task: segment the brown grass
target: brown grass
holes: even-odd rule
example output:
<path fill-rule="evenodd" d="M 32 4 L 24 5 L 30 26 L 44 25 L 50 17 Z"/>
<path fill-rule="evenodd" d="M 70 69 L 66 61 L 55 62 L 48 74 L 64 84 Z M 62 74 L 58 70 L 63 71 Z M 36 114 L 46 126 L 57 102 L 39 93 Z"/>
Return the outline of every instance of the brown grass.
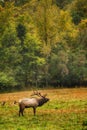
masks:
<path fill-rule="evenodd" d="M 50 99 L 50 101 L 56 100 L 61 101 L 77 100 L 87 100 L 87 88 L 76 88 L 70 89 L 66 88 L 68 89 L 53 89 L 39 90 L 42 94 L 48 93 L 47 94 L 47 95 Z M 25 98 L 29 98 L 33 91 L 23 91 L 21 92 L 16 92 L 12 93 L 0 94 L 0 102 L 4 101 L 9 102 L 14 102 L 16 100 L 17 101 L 22 98 L 27 97 Z"/>

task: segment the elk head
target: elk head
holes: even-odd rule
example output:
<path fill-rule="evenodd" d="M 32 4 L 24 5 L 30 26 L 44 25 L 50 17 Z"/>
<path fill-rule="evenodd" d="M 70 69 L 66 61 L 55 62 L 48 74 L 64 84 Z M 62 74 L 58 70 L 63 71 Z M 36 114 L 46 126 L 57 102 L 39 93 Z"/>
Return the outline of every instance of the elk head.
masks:
<path fill-rule="evenodd" d="M 31 96 L 37 95 L 37 96 L 41 98 L 38 99 L 39 105 L 37 106 L 41 106 L 45 103 L 49 101 L 49 98 L 46 98 L 47 94 L 42 95 L 40 92 L 36 91 L 35 90 Z"/>

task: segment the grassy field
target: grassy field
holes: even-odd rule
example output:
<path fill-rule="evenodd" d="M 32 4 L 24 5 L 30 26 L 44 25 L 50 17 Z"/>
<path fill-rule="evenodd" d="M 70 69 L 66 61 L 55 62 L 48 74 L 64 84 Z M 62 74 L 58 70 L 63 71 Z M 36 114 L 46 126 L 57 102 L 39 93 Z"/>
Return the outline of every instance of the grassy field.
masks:
<path fill-rule="evenodd" d="M 25 109 L 24 113 L 24 117 L 21 116 L 20 118 L 18 115 L 18 105 L 14 105 L 13 102 L 14 100 L 18 100 L 21 98 L 26 97 L 30 97 L 32 91 L 27 91 L 15 93 L 1 94 L 0 95 L 0 102 L 5 101 L 7 101 L 6 102 L 5 106 L 1 106 L 1 103 L 0 106 L 0 130 L 87 130 L 87 89 L 85 88 L 75 88 L 73 89 L 54 89 L 40 90 L 40 92 L 45 93 L 47 93 L 50 100 L 48 103 L 41 107 L 37 108 L 37 111 L 36 116 L 33 116 L 33 113 L 32 108 L 28 109 Z"/>

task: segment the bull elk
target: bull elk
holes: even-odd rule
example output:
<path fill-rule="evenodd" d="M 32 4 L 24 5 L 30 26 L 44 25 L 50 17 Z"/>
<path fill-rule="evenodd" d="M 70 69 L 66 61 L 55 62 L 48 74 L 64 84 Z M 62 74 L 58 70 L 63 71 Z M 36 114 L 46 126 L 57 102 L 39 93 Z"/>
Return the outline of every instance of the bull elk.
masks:
<path fill-rule="evenodd" d="M 34 92 L 31 96 L 37 95 L 39 98 L 35 97 L 28 98 L 20 99 L 19 102 L 19 115 L 20 117 L 20 113 L 23 117 L 23 112 L 25 108 L 31 108 L 29 107 L 33 108 L 33 112 L 35 116 L 36 112 L 36 108 L 41 106 L 50 100 L 48 99 L 50 98 L 46 98 L 47 94 L 43 95 L 40 94 L 42 93 L 35 91 L 37 92 Z"/>

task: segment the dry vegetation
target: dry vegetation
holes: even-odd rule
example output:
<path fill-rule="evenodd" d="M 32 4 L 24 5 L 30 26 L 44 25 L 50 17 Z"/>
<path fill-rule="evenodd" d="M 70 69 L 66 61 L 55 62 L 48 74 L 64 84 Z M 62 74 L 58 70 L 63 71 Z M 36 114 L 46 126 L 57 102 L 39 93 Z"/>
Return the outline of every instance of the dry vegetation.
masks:
<path fill-rule="evenodd" d="M 60 101 L 64 101 L 65 102 L 73 100 L 73 101 L 76 100 L 87 100 L 87 88 L 80 88 L 80 89 L 75 88 L 73 89 L 54 89 L 40 90 L 39 91 L 44 94 L 45 93 L 47 93 L 47 95 L 50 99 L 50 101 L 56 101 L 54 100 Z M 0 102 L 5 101 L 8 103 L 11 103 L 15 101 L 16 100 L 17 101 L 22 98 L 27 97 L 29 98 L 33 91 L 24 91 L 22 92 L 8 93 L 4 94 L 0 94 Z"/>

